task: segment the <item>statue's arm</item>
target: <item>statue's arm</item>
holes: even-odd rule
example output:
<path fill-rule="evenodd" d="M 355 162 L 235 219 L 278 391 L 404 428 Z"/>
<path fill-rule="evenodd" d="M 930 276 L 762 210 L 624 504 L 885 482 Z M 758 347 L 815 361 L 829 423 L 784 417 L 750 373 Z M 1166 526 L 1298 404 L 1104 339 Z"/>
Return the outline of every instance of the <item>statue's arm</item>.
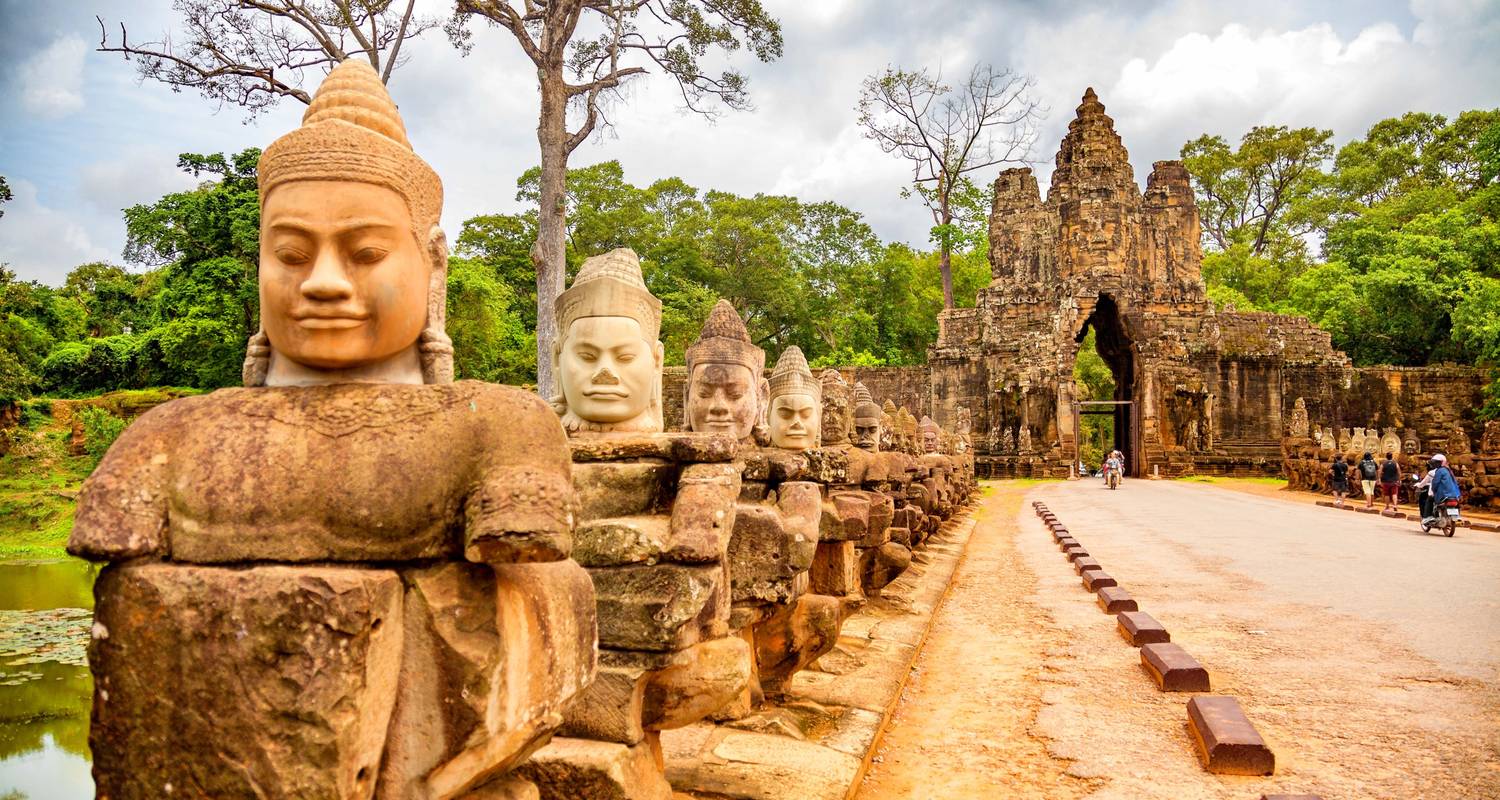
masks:
<path fill-rule="evenodd" d="M 577 502 L 571 479 L 571 453 L 559 419 L 549 406 L 534 394 L 507 387 L 494 387 L 471 406 L 477 413 L 475 439 L 482 443 L 483 465 L 465 500 L 464 551 L 467 560 L 480 563 L 532 563 L 566 559 L 571 552 L 572 530 L 576 522 Z"/>
<path fill-rule="evenodd" d="M 166 405 L 152 410 L 135 421 L 121 434 L 83 485 L 78 500 L 73 529 L 67 547 L 69 553 L 86 559 L 115 561 L 165 553 L 169 474 L 178 415 Z"/>

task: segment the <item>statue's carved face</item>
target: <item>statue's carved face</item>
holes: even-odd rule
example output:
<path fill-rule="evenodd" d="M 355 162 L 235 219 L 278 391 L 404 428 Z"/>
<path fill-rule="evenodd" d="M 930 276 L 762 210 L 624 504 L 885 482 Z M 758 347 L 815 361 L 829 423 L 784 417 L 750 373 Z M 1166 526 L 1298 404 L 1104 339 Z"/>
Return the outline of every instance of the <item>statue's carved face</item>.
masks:
<path fill-rule="evenodd" d="M 761 409 L 761 396 L 750 369 L 740 364 L 710 363 L 695 365 L 691 378 L 687 403 L 687 412 L 690 429 L 694 431 L 731 434 L 738 440 L 750 436 Z"/>
<path fill-rule="evenodd" d="M 825 445 L 843 444 L 848 441 L 848 431 L 852 421 L 852 398 L 849 392 L 841 387 L 833 388 L 825 385 L 822 404 L 820 425 L 822 440 Z"/>
<path fill-rule="evenodd" d="M 924 453 L 937 453 L 940 448 L 940 438 L 938 432 L 928 430 L 921 434 L 922 445 Z"/>
<path fill-rule="evenodd" d="M 882 439 L 881 425 L 879 418 L 859 417 L 854 418 L 854 429 L 853 444 L 859 448 L 871 452 L 877 452 Z"/>
<path fill-rule="evenodd" d="M 645 340 L 641 327 L 636 320 L 628 317 L 584 317 L 571 324 L 560 347 L 558 362 L 558 379 L 569 411 L 585 420 L 598 423 L 618 423 L 633 419 L 649 410 L 654 390 L 660 379 L 661 353 L 656 344 Z"/>
<path fill-rule="evenodd" d="M 384 187 L 352 181 L 297 181 L 277 186 L 265 199 L 262 215 L 259 274 L 262 324 L 273 349 L 281 356 L 315 369 L 348 369 L 380 362 L 414 346 L 427 322 L 427 297 L 432 265 L 413 235 L 410 212 L 401 195 Z"/>
<path fill-rule="evenodd" d="M 805 450 L 816 446 L 819 427 L 820 405 L 816 398 L 806 394 L 786 394 L 776 398 L 771 402 L 769 426 L 773 446 L 790 450 Z"/>

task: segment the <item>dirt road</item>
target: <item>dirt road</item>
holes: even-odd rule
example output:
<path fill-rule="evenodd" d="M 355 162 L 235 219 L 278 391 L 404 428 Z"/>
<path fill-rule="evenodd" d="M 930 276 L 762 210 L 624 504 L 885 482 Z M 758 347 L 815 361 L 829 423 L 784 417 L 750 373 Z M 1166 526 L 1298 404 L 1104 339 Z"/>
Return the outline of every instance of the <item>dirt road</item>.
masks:
<path fill-rule="evenodd" d="M 1116 493 L 1084 481 L 1023 487 L 998 483 L 985 500 L 970 548 L 859 798 L 1253 798 L 1264 792 L 1313 793 L 1329 798 L 1496 798 L 1500 789 L 1500 535 L 1462 532 L 1453 540 L 1419 536 L 1412 525 L 1194 483 L 1131 481 Z M 1214 776 L 1201 770 L 1185 724 L 1187 695 L 1161 694 L 1139 664 L 1137 651 L 1126 644 L 1022 502 L 1043 498 L 1099 561 L 1210 671 L 1216 693 L 1235 695 L 1278 756 L 1277 774 L 1270 778 Z"/>

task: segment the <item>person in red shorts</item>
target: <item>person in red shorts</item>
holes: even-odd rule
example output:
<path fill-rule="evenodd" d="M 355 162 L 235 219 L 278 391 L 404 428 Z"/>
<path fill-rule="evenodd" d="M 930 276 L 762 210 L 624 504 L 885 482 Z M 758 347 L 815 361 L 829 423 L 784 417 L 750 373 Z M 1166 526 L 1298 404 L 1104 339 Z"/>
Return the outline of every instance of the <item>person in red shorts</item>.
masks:
<path fill-rule="evenodd" d="M 1398 493 L 1400 485 L 1400 469 L 1393 457 L 1393 453 L 1387 452 L 1380 471 L 1380 489 L 1385 501 L 1386 510 L 1396 511 L 1398 504 Z"/>

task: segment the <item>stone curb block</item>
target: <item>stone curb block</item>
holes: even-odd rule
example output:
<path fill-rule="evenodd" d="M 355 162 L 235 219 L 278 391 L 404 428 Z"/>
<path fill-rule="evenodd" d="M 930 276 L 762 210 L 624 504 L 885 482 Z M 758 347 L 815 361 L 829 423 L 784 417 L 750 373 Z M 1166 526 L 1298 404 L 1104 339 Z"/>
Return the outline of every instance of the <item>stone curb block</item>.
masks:
<path fill-rule="evenodd" d="M 1127 611 L 1117 615 L 1118 631 L 1132 646 L 1139 647 L 1149 644 L 1170 642 L 1170 635 L 1163 625 L 1145 612 L 1137 611 Z"/>
<path fill-rule="evenodd" d="M 1402 512 L 1387 510 L 1381 511 L 1381 516 L 1394 519 L 1406 519 L 1407 515 Z"/>
<path fill-rule="evenodd" d="M 1315 505 L 1322 507 L 1331 508 L 1337 508 L 1336 503 L 1332 501 L 1325 501 L 1321 500 L 1315 502 Z"/>
<path fill-rule="evenodd" d="M 1065 548 L 1063 552 L 1069 561 L 1075 562 L 1080 559 L 1090 557 L 1088 551 L 1080 544 L 1076 544 Z"/>
<path fill-rule="evenodd" d="M 1059 538 L 1056 542 L 1060 551 L 1065 551 L 1071 547 L 1082 547 L 1081 543 L 1076 539 L 1070 536 Z"/>
<path fill-rule="evenodd" d="M 1116 614 L 1125 611 L 1138 611 L 1138 605 L 1134 598 L 1125 590 L 1117 586 L 1100 588 L 1096 593 L 1098 603 L 1105 613 Z"/>
<path fill-rule="evenodd" d="M 1140 649 L 1141 664 L 1152 676 L 1161 690 L 1165 692 L 1211 692 L 1209 675 L 1199 662 L 1176 643 L 1161 641 L 1142 645 Z"/>
<path fill-rule="evenodd" d="M 1114 578 L 1098 568 L 1090 568 L 1081 571 L 1080 575 L 1085 589 L 1091 592 L 1095 592 L 1101 588 L 1118 585 Z"/>
<path fill-rule="evenodd" d="M 1187 705 L 1190 728 L 1206 770 L 1212 773 L 1257 776 L 1274 774 L 1275 756 L 1250 722 L 1235 699 L 1227 696 L 1199 696 L 1190 699 Z"/>
<path fill-rule="evenodd" d="M 1264 794 L 1260 796 L 1259 800 L 1323 800 L 1322 796 L 1309 794 Z"/>
<path fill-rule="evenodd" d="M 1077 559 L 1073 562 L 1076 573 L 1081 576 L 1085 570 L 1094 569 L 1102 571 L 1102 566 L 1097 560 L 1085 555 Z"/>
<path fill-rule="evenodd" d="M 1376 514 L 1380 513 L 1380 509 L 1370 508 L 1365 508 L 1361 507 L 1356 509 L 1357 513 L 1370 514 Z"/>

